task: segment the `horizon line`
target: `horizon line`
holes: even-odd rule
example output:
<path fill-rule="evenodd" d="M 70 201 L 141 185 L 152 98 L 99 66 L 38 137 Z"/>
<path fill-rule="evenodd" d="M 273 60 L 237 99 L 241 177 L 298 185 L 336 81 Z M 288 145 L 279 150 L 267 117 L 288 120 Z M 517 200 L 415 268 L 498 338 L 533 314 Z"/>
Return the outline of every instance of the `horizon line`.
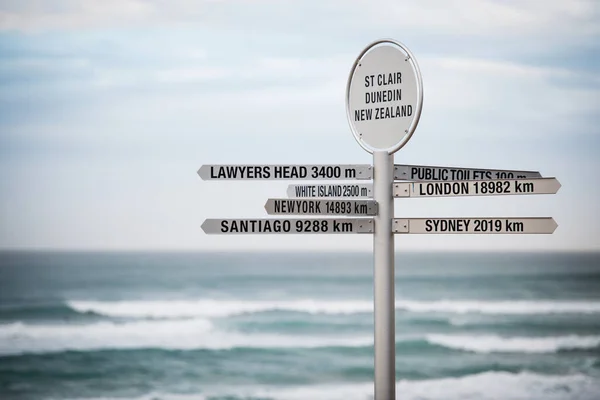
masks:
<path fill-rule="evenodd" d="M 232 249 L 181 249 L 123 248 L 65 248 L 19 247 L 9 248 L 0 247 L 0 253 L 194 253 L 198 254 L 235 253 L 268 253 L 272 254 L 283 253 L 301 253 L 338 254 L 342 253 L 359 254 L 373 254 L 373 250 L 337 249 L 249 249 L 242 248 Z M 537 248 L 529 249 L 524 249 L 520 248 L 514 249 L 499 248 L 479 249 L 437 249 L 396 249 L 394 254 L 411 253 L 600 253 L 600 249 L 589 248 L 577 249 L 541 249 Z"/>

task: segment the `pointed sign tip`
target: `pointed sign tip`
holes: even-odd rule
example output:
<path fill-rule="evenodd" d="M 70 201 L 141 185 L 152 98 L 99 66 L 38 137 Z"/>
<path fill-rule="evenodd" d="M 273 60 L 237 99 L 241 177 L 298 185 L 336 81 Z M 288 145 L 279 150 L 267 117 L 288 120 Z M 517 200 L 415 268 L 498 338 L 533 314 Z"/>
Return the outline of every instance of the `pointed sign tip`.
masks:
<path fill-rule="evenodd" d="M 213 222 L 215 220 L 211 219 L 205 219 L 201 226 L 201 228 L 206 234 L 210 234 L 212 230 Z"/>
<path fill-rule="evenodd" d="M 555 218 L 551 218 L 552 224 L 552 226 L 553 228 L 551 233 L 555 233 L 553 232 L 557 229 L 558 225 L 554 219 Z"/>
<path fill-rule="evenodd" d="M 198 169 L 197 173 L 200 177 L 203 180 L 207 180 L 208 176 L 208 175 L 209 174 L 205 173 L 208 167 L 209 166 L 203 165 Z"/>

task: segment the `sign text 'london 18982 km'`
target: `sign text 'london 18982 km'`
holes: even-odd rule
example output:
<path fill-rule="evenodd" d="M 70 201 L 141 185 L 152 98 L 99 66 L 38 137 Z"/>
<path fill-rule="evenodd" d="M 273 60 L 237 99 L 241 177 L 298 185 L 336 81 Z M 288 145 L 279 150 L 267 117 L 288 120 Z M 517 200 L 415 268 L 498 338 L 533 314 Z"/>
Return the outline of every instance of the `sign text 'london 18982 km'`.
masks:
<path fill-rule="evenodd" d="M 406 182 L 394 184 L 394 197 L 436 197 L 459 196 L 513 195 L 540 194 L 555 194 L 561 186 L 556 178 L 539 178 L 539 179 L 474 181 L 426 182 Z"/>

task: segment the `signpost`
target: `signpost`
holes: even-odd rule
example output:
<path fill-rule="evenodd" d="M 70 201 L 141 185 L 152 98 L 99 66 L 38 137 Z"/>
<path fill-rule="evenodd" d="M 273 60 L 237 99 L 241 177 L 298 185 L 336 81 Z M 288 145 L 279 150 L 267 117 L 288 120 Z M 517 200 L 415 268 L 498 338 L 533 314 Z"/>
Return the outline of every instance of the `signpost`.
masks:
<path fill-rule="evenodd" d="M 405 46 L 393 40 L 378 40 L 365 48 L 354 62 L 349 75 L 346 90 L 346 112 L 350 128 L 359 145 L 373 155 L 373 165 L 202 165 L 197 174 L 204 180 L 373 180 L 373 183 L 294 184 L 287 187 L 287 199 L 268 199 L 264 207 L 269 215 L 338 215 L 343 217 L 306 219 L 282 218 L 260 219 L 205 219 L 201 229 L 207 234 L 224 235 L 271 234 L 373 234 L 374 273 L 374 337 L 375 369 L 374 384 L 375 400 L 395 400 L 395 321 L 394 234 L 552 234 L 557 226 L 553 218 L 545 217 L 394 218 L 394 198 L 545 194 L 555 194 L 561 186 L 556 178 L 542 178 L 539 172 L 514 170 L 412 165 L 394 165 L 394 153 L 404 146 L 413 134 L 420 119 L 423 100 L 423 85 L 416 59 Z"/>
<path fill-rule="evenodd" d="M 556 178 L 538 178 L 540 179 L 472 181 L 429 182 L 417 182 L 395 183 L 393 191 L 395 197 L 441 197 L 464 196 L 514 195 L 533 194 L 555 194 L 561 186 Z"/>
<path fill-rule="evenodd" d="M 394 176 L 396 180 L 425 181 L 447 181 L 470 180 L 518 179 L 531 178 L 537 178 L 541 177 L 540 173 L 536 171 L 526 171 L 506 170 L 453 167 L 427 166 L 414 165 L 394 165 Z"/>
<path fill-rule="evenodd" d="M 395 400 L 395 311 L 394 244 L 391 224 L 394 213 L 394 206 L 392 194 L 392 185 L 394 178 L 394 167 L 393 154 L 407 143 L 413 134 L 420 119 L 423 99 L 423 89 L 420 71 L 416 60 L 410 51 L 401 43 L 391 40 L 379 40 L 366 47 L 357 58 L 351 70 L 347 85 L 346 98 L 346 107 L 349 124 L 355 138 L 362 147 L 373 155 L 375 173 L 374 180 L 374 198 L 380 208 L 375 220 L 374 247 L 374 307 L 375 393 L 375 400 Z"/>

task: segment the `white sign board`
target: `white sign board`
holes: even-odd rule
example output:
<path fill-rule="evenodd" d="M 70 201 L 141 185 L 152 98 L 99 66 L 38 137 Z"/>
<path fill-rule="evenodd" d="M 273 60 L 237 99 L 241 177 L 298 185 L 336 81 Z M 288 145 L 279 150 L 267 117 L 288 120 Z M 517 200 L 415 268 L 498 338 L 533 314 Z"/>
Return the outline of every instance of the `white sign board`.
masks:
<path fill-rule="evenodd" d="M 561 186 L 556 178 L 541 178 L 537 179 L 497 180 L 469 181 L 454 181 L 444 182 L 436 181 L 395 183 L 393 190 L 394 197 L 438 197 L 471 196 L 506 195 L 549 194 L 555 194 Z"/>
<path fill-rule="evenodd" d="M 411 52 L 401 43 L 390 40 L 380 40 L 369 45 L 359 56 L 353 66 L 348 80 L 346 98 L 347 115 L 352 132 L 359 144 L 368 152 L 381 151 L 393 153 L 402 147 L 410 138 L 417 126 L 421 113 L 423 97 L 422 79 L 419 68 Z"/>
<path fill-rule="evenodd" d="M 341 219 L 206 219 L 201 227 L 206 234 L 339 234 L 362 233 L 373 233 L 373 220 L 370 218 L 343 218 Z"/>
<path fill-rule="evenodd" d="M 204 180 L 333 180 L 372 179 L 373 175 L 373 169 L 371 165 L 202 165 L 197 173 Z"/>
<path fill-rule="evenodd" d="M 356 184 L 350 183 L 348 184 L 316 184 L 288 185 L 287 194 L 289 198 L 363 198 L 373 198 L 373 184 Z"/>
<path fill-rule="evenodd" d="M 377 214 L 377 203 L 372 200 L 316 200 L 294 199 L 268 199 L 265 205 L 265 209 L 269 215 L 291 214 L 316 215 L 354 215 L 371 216 Z"/>
<path fill-rule="evenodd" d="M 394 165 L 394 180 L 425 181 L 452 181 L 475 180 L 511 179 L 540 178 L 541 174 L 537 171 L 504 170 L 494 169 L 467 168 L 457 167 L 423 166 L 424 165 Z"/>
<path fill-rule="evenodd" d="M 420 218 L 398 219 L 393 220 L 392 228 L 394 233 L 405 234 L 552 234 L 557 226 L 553 218 L 549 217 L 527 217 L 505 218 L 492 217 L 480 218 L 472 218 Z"/>

